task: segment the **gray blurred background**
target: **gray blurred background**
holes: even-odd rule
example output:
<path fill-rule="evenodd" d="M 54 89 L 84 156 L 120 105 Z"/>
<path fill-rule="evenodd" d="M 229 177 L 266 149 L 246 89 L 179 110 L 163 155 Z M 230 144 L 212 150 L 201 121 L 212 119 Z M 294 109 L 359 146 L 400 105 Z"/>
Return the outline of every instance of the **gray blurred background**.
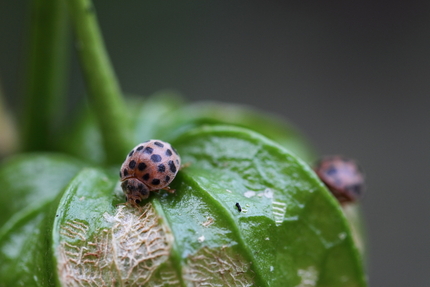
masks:
<path fill-rule="evenodd" d="M 163 88 L 175 88 L 190 100 L 208 99 L 249 104 L 287 117 L 309 137 L 320 154 L 343 154 L 358 159 L 366 171 L 368 192 L 362 202 L 369 238 L 369 277 L 371 286 L 430 286 L 430 191 L 428 181 L 430 169 L 430 1 L 319 1 L 297 1 L 293 3 L 286 1 L 100 1 L 95 3 L 109 52 L 124 91 L 147 96 Z M 10 109 L 18 113 L 23 82 L 28 8 L 28 1 L 0 1 L 0 75 Z M 84 88 L 75 58 L 70 84 L 71 106 L 81 101 Z"/>

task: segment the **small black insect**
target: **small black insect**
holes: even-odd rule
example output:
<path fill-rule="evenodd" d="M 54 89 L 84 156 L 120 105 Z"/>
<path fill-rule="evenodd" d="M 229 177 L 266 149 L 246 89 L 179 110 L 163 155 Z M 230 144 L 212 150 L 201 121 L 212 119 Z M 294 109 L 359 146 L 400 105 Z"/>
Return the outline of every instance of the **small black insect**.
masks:
<path fill-rule="evenodd" d="M 242 210 L 242 209 L 239 203 L 238 202 L 235 204 L 239 212 L 243 211 Z"/>

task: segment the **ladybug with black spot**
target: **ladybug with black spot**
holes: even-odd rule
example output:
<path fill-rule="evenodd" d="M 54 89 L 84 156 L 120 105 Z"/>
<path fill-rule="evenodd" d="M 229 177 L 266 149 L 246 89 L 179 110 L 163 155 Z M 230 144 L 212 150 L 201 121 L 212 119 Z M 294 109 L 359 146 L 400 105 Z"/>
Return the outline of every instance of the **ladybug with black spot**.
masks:
<path fill-rule="evenodd" d="M 128 155 L 122 165 L 120 172 L 121 186 L 128 202 L 132 205 L 137 205 L 142 200 L 148 198 L 151 191 L 157 191 L 164 189 L 172 193 L 175 192 L 167 186 L 171 183 L 181 166 L 181 160 L 179 155 L 175 149 L 168 143 L 160 140 L 150 140 L 135 146 Z"/>
<path fill-rule="evenodd" d="M 338 200 L 342 204 L 354 202 L 360 197 L 361 197 L 364 191 L 364 175 L 361 169 L 355 160 L 337 155 L 327 156 L 318 161 L 314 169 L 316 173 Z"/>

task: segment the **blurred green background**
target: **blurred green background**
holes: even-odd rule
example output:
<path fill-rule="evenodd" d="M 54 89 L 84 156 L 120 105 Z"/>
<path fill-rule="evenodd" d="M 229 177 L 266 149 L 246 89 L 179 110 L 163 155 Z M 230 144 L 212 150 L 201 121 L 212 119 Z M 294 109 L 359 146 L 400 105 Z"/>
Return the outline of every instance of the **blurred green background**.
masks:
<path fill-rule="evenodd" d="M 328 1 L 317 3 L 306 1 L 295 2 L 276 1 L 118 1 L 94 1 L 110 55 L 124 91 L 131 94 L 148 95 L 165 88 L 175 89 L 191 100 L 217 100 L 248 104 L 289 118 L 306 133 L 321 154 L 342 154 L 357 158 L 366 171 L 368 191 L 362 202 L 369 235 L 369 270 L 370 286 L 428 286 L 430 279 L 428 271 L 430 252 L 430 194 L 427 180 L 430 169 L 430 45 L 430 1 L 395 1 L 388 4 L 383 1 Z M 25 71 L 29 1 L 0 1 L 0 79 L 9 109 L 19 118 Z M 69 113 L 62 114 L 62 120 L 68 122 L 72 116 L 72 110 L 82 102 L 84 87 L 75 55 L 71 62 Z"/>

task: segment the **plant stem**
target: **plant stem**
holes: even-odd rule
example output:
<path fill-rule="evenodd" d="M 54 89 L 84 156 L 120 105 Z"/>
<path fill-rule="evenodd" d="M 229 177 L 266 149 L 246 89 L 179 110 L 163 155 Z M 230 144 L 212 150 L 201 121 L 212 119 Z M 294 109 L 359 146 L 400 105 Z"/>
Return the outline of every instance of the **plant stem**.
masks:
<path fill-rule="evenodd" d="M 17 136 L 15 122 L 7 108 L 7 104 L 5 100 L 2 86 L 0 81 L 0 129 L 1 133 L 0 148 L 0 160 L 6 155 L 10 154 L 16 151 L 17 147 Z"/>
<path fill-rule="evenodd" d="M 33 0 L 31 10 L 31 31 L 29 65 L 28 69 L 27 80 L 23 110 L 24 113 L 22 127 L 22 149 L 26 151 L 47 150 L 52 146 L 53 129 L 61 110 L 62 99 L 65 94 L 65 82 L 67 71 L 68 39 L 67 11 L 65 3 L 61 0 Z"/>
<path fill-rule="evenodd" d="M 132 146 L 129 135 L 129 119 L 118 82 L 108 56 L 100 30 L 98 26 L 94 9 L 90 0 L 68 0 L 71 15 L 77 41 L 76 46 L 80 57 L 81 65 L 88 90 L 91 106 L 96 115 L 101 130 L 108 163 L 112 164 L 121 162 Z"/>

